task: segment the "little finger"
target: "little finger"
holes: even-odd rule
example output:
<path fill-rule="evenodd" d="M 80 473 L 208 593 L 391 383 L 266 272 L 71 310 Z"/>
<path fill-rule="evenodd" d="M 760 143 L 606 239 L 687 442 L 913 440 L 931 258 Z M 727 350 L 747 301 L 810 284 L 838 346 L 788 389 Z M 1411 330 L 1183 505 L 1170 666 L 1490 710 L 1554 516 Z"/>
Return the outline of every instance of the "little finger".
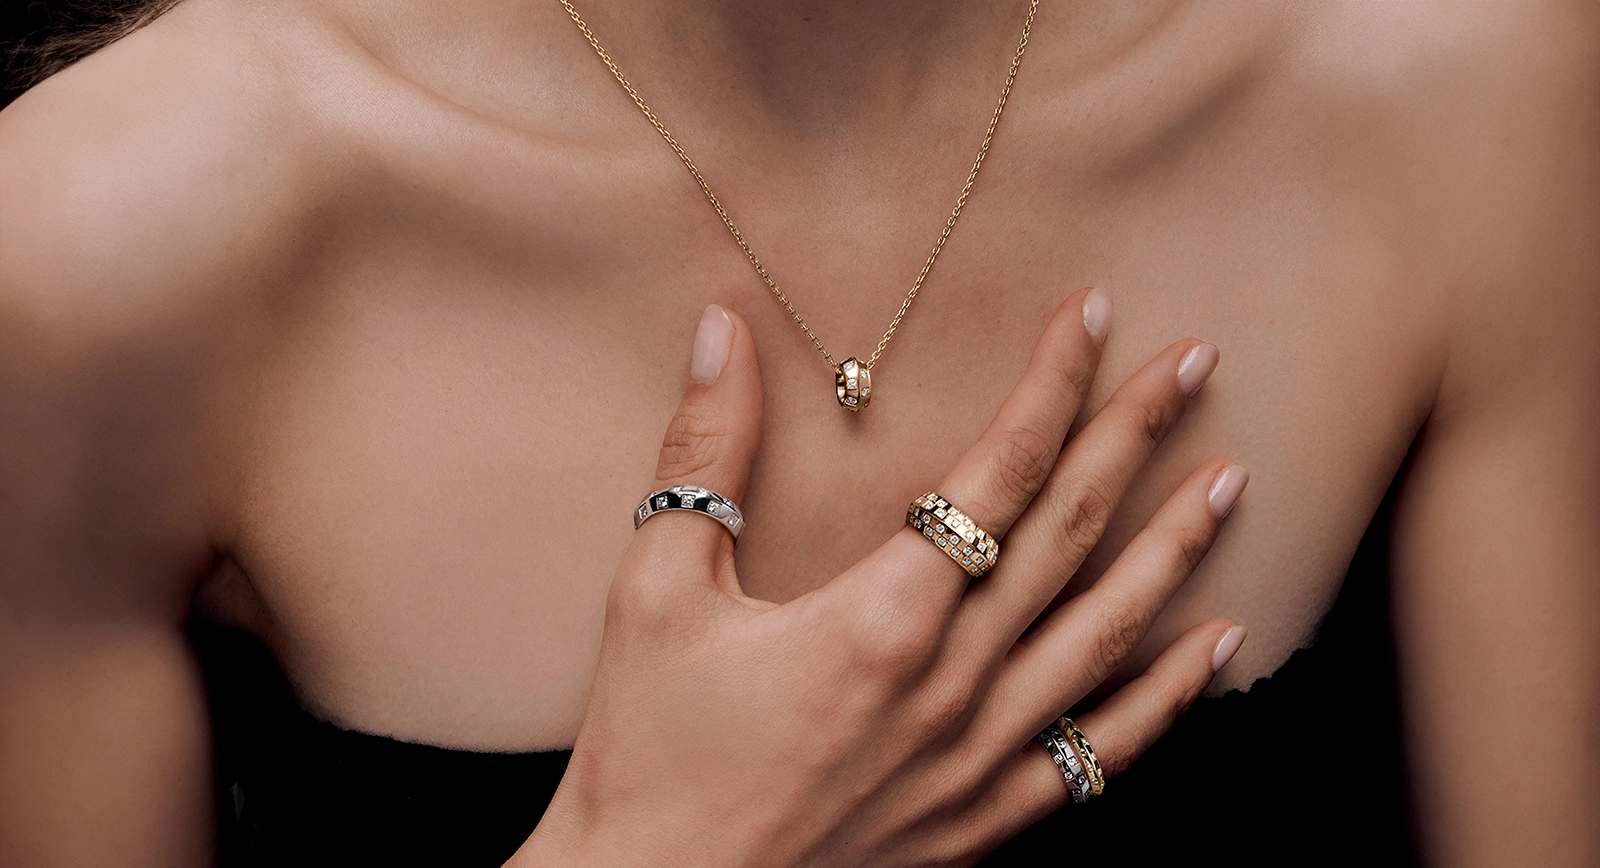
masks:
<path fill-rule="evenodd" d="M 1121 688 L 1097 708 L 1074 718 L 1108 778 L 1122 774 L 1203 692 L 1217 672 L 1238 649 L 1245 636 L 1245 629 L 1225 619 L 1215 619 L 1192 628 L 1164 651 L 1143 675 Z M 1060 771 L 1043 748 L 1031 741 L 1009 760 L 990 786 L 988 794 L 974 800 L 976 814 L 961 823 L 968 837 L 983 841 L 979 849 L 990 849 L 1070 802 L 1070 792 Z"/>
<path fill-rule="evenodd" d="M 1093 709 L 1074 719 L 1092 746 L 1107 778 L 1120 775 L 1187 711 L 1207 687 L 1215 675 L 1235 654 L 1247 636 L 1246 628 L 1225 619 L 1215 619 L 1196 626 L 1179 638 L 1142 674 L 1125 685 Z"/>
<path fill-rule="evenodd" d="M 1116 670 L 1135 651 L 1164 607 L 1195 569 L 1219 533 L 1222 523 L 1249 479 L 1244 467 L 1219 459 L 1202 466 L 1189 476 L 1093 587 L 1047 616 L 1032 633 L 1017 643 L 1001 670 L 985 714 L 999 717 L 993 723 L 1000 731 L 1022 736 L 1040 730 L 1061 709 L 1071 706 Z"/>

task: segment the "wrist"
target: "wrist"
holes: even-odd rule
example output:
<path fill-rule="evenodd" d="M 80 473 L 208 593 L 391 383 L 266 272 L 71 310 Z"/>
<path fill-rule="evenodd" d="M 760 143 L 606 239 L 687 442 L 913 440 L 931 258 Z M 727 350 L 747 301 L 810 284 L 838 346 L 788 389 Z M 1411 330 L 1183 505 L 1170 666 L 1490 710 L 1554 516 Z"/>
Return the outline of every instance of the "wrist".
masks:
<path fill-rule="evenodd" d="M 689 829 L 702 828 L 680 816 L 669 817 L 670 807 L 663 805 L 657 810 L 633 813 L 632 819 L 624 819 L 613 814 L 604 819 L 592 816 L 575 816 L 553 804 L 554 811 L 547 811 L 534 831 L 502 868 L 714 868 L 762 863 L 729 854 L 742 848 L 691 833 Z"/>
<path fill-rule="evenodd" d="M 511 858 L 505 863 L 504 868 L 564 868 L 568 866 L 594 866 L 598 868 L 627 868 L 635 863 L 614 848 L 605 845 L 606 836 L 582 823 L 565 822 L 547 812 L 533 832 Z"/>
<path fill-rule="evenodd" d="M 665 842 L 638 828 L 625 832 L 610 827 L 618 824 L 572 817 L 558 809 L 546 813 L 528 839 L 505 864 L 504 868 L 651 868 L 672 864 L 672 860 L 664 858 Z"/>
<path fill-rule="evenodd" d="M 552 829 L 551 825 L 542 821 L 511 858 L 504 864 L 503 868 L 561 868 L 565 866 L 624 866 L 623 861 L 596 852 L 595 842 Z"/>

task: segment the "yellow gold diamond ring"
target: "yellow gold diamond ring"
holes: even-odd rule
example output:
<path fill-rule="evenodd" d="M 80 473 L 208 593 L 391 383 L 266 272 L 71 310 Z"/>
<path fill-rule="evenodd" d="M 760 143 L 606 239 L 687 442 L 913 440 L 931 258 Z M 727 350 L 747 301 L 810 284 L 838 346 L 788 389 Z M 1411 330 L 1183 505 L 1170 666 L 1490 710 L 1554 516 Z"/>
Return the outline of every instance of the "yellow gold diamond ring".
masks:
<path fill-rule="evenodd" d="M 1105 784 L 1105 780 L 1102 769 L 1092 748 L 1077 725 L 1069 718 L 1062 716 L 1057 720 L 1057 726 L 1062 732 L 1081 761 L 1089 782 L 1092 795 L 1097 796 L 1102 794 Z"/>
<path fill-rule="evenodd" d="M 996 564 L 1000 543 L 937 493 L 929 492 L 911 503 L 907 513 L 907 524 L 920 532 L 965 569 L 972 578 L 981 578 Z"/>

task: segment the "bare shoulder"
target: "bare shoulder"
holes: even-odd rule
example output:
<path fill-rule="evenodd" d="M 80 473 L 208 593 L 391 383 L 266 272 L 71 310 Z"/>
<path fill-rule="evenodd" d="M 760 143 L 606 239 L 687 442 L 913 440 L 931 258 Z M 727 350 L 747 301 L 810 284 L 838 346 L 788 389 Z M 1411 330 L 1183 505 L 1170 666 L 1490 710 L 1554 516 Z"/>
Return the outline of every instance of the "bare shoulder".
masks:
<path fill-rule="evenodd" d="M 1337 126 L 1329 131 L 1358 157 L 1373 181 L 1416 217 L 1424 216 L 1471 261 L 1503 252 L 1504 246 L 1482 246 L 1482 232 L 1493 230 L 1509 242 L 1508 229 L 1551 209 L 1569 208 L 1593 189 L 1595 156 L 1600 140 L 1600 5 L 1586 0 L 1558 2 L 1465 4 L 1432 2 L 1319 4 L 1303 16 L 1296 44 L 1285 52 L 1285 66 Z"/>
<path fill-rule="evenodd" d="M 39 84 L 0 114 L 0 276 L 6 306 L 28 305 L 36 315 L 67 314 L 85 325 L 113 318 L 172 308 L 183 294 L 238 282 L 274 255 L 299 218 L 317 207 L 320 142 L 283 46 L 283 36 L 255 5 L 190 0 L 155 23 Z"/>
<path fill-rule="evenodd" d="M 262 17 L 261 4 L 190 0 L 152 25 L 43 82 L 0 113 L 0 474 L 9 481 L 0 494 L 0 525 L 34 529 L 4 541 L 8 563 L 27 559 L 25 549 L 70 525 L 75 550 L 88 554 L 118 539 L 139 547 L 160 536 L 159 572 L 170 576 L 204 558 L 209 523 L 203 487 L 214 461 L 219 402 L 236 391 L 239 359 L 251 352 L 250 337 L 288 269 L 305 258 L 309 224 L 327 197 L 328 160 L 283 45 L 300 38 Z M 42 521 L 67 523 L 47 533 Z"/>
<path fill-rule="evenodd" d="M 1593 398 L 1600 373 L 1594 335 L 1600 324 L 1600 125 L 1600 4 L 1584 0 L 1562 2 L 1453 4 L 1423 7 L 1410 27 L 1422 44 L 1408 67 L 1420 84 L 1397 107 L 1415 182 L 1395 186 L 1408 195 L 1431 196 L 1426 225 L 1434 227 L 1434 261 L 1452 318 L 1449 355 L 1434 422 L 1515 414 L 1561 413 Z"/>
<path fill-rule="evenodd" d="M 1529 3 L 1471 3 L 1315 4 L 1302 14 L 1280 62 L 1289 91 L 1315 108 L 1303 115 L 1330 144 L 1339 189 L 1357 201 L 1365 216 L 1408 258 L 1422 314 L 1442 325 L 1448 364 L 1441 362 L 1441 398 L 1493 382 L 1492 370 L 1508 371 L 1541 358 L 1530 347 L 1571 348 L 1592 338 L 1600 291 L 1600 66 L 1600 4 L 1587 0 Z"/>

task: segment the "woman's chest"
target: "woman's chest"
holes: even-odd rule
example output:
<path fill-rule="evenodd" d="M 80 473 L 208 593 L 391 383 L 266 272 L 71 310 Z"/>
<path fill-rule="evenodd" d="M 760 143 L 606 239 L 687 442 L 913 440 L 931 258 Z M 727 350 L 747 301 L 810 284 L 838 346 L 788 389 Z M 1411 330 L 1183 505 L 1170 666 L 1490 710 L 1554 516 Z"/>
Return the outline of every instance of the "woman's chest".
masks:
<path fill-rule="evenodd" d="M 669 184 L 625 206 L 618 191 L 570 203 L 575 243 L 508 245 L 461 226 L 393 225 L 340 251 L 336 263 L 300 288 L 256 381 L 236 560 L 268 615 L 273 646 L 312 710 L 346 725 L 414 740 L 505 750 L 567 745 L 580 722 L 610 576 L 631 534 L 630 512 L 648 488 L 661 436 L 682 387 L 693 328 L 707 302 L 739 311 L 755 330 L 766 388 L 764 438 L 744 507 L 750 526 L 737 554 L 747 592 L 781 601 L 818 586 L 896 531 L 908 500 L 933 486 L 1006 397 L 1050 311 L 1080 285 L 1105 286 L 1115 301 L 1112 335 L 1089 409 L 1100 406 L 1123 377 L 1169 342 L 1192 335 L 1218 344 L 1224 361 L 1186 420 L 1130 492 L 1122 513 L 1075 586 L 1092 580 L 1193 464 L 1223 454 L 1251 468 L 1252 486 L 1221 543 L 1163 619 L 1136 664 L 1194 621 L 1223 614 L 1251 627 L 1252 642 L 1225 676 L 1236 687 L 1268 673 L 1310 636 L 1423 413 L 1428 345 L 1402 256 L 1352 230 L 1309 189 L 1285 201 L 1215 200 L 1208 183 L 1146 197 L 1065 198 L 1004 171 L 973 203 L 874 371 L 872 406 L 854 415 L 836 405 L 832 373 L 702 202 Z M 775 210 L 752 212 L 752 244 L 835 357 L 870 354 L 907 290 L 941 221 L 895 216 L 884 202 L 818 225 Z"/>

